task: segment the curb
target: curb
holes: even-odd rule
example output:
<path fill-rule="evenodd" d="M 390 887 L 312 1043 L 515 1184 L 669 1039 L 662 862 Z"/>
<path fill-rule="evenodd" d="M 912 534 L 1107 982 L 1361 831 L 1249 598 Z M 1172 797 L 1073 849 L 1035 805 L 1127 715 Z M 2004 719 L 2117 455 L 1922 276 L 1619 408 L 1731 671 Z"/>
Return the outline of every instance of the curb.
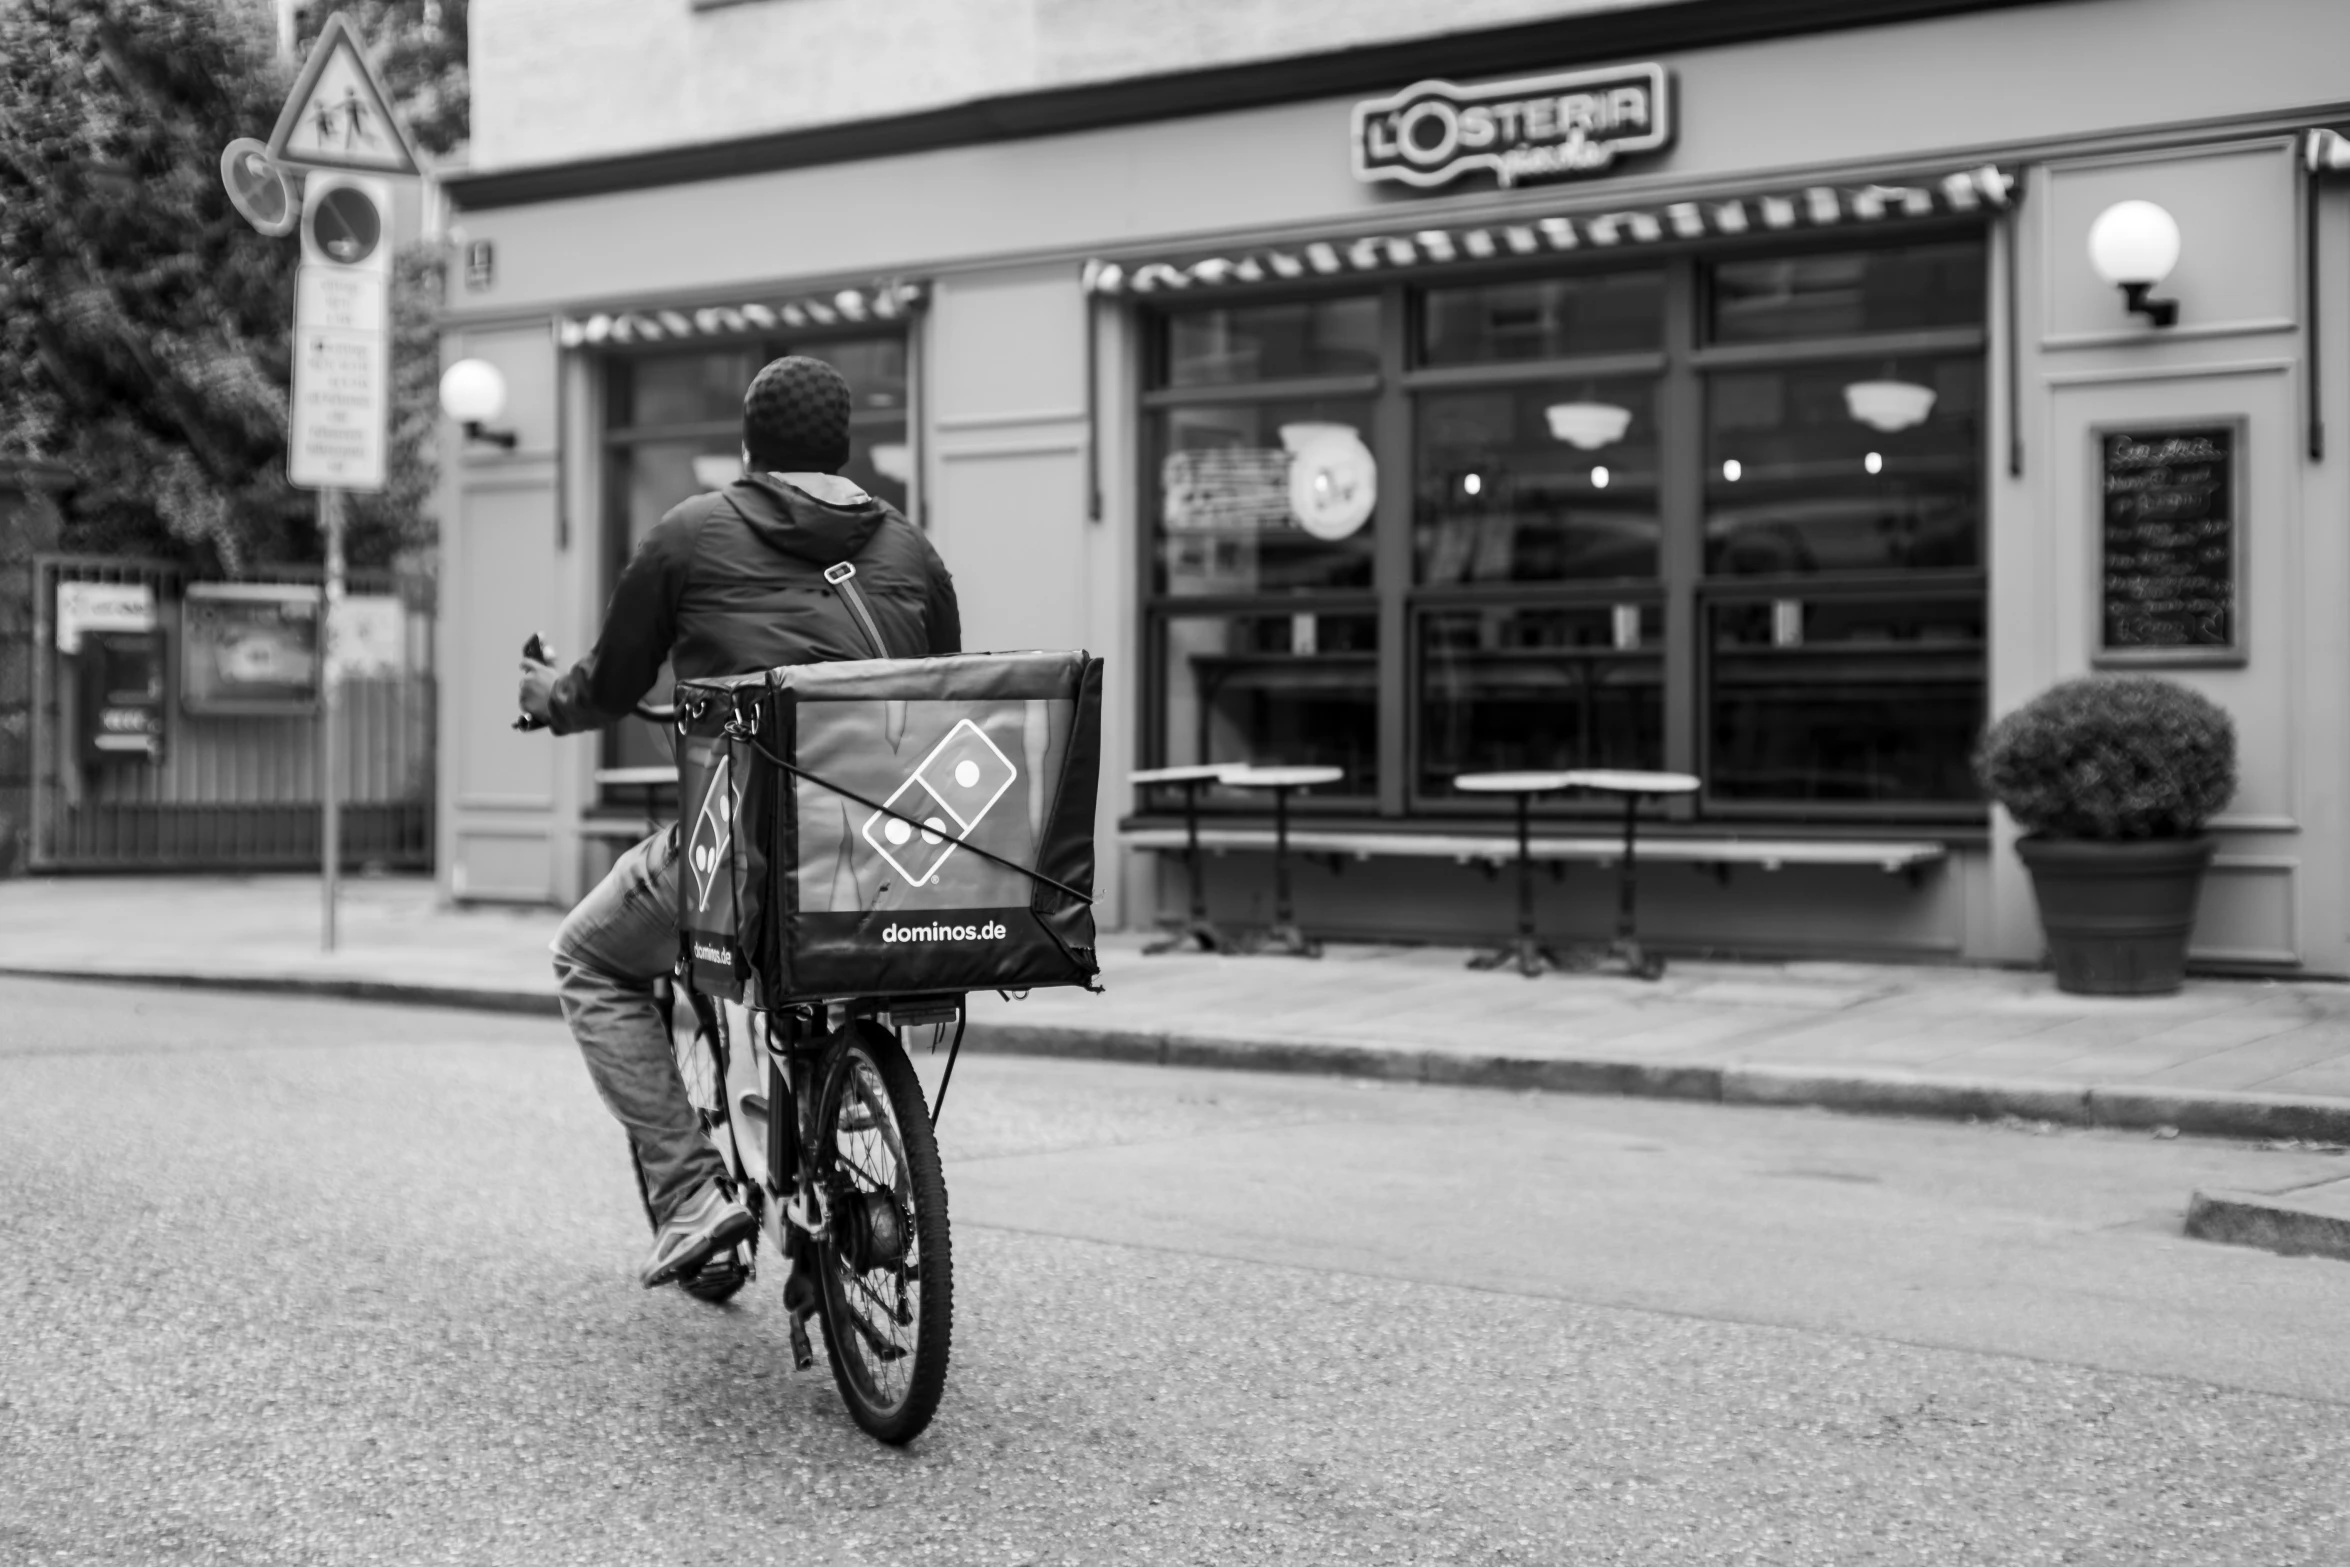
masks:
<path fill-rule="evenodd" d="M 1949 1078 L 1890 1072 L 1837 1072 L 1798 1066 L 1693 1064 L 1468 1054 L 1272 1037 L 1262 1038 L 977 1021 L 967 1029 L 964 1048 L 980 1053 L 1363 1078 L 1432 1085 L 1633 1097 L 1952 1119 L 2020 1118 L 2079 1126 L 2139 1130 L 2168 1126 L 2185 1133 L 2225 1137 L 2350 1142 L 2350 1099 L 2134 1086 L 2071 1085 L 2046 1081 Z M 552 993 L 417 984 L 344 977 L 37 970 L 0 964 L 0 976 L 298 996 L 558 1017 L 561 1007 Z"/>
<path fill-rule="evenodd" d="M 2191 1237 L 2222 1243 L 2255 1247 L 2288 1256 L 2316 1256 L 2350 1261 L 2350 1219 L 2296 1205 L 2285 1195 L 2195 1191 L 2186 1214 L 2185 1233 Z"/>
<path fill-rule="evenodd" d="M 137 971 L 50 970 L 0 964 L 0 976 L 82 984 L 107 984 L 334 999 L 499 1013 L 561 1017 L 560 1004 L 555 994 L 480 987 L 443 986 L 336 976 L 243 975 Z"/>
<path fill-rule="evenodd" d="M 1148 1064 L 1363 1077 L 1440 1085 L 1673 1099 L 1778 1107 L 1818 1107 L 1853 1113 L 1982 1120 L 2009 1116 L 2098 1128 L 2149 1129 L 2166 1126 L 2201 1135 L 2350 1142 L 2350 1099 L 2143 1087 L 2075 1085 L 2027 1080 L 1941 1078 L 1899 1073 L 1833 1072 L 1805 1067 L 1759 1065 L 1717 1066 L 1577 1058 L 1477 1056 L 1304 1041 L 975 1023 L 968 1030 L 964 1048 L 991 1053 L 1112 1060 Z"/>

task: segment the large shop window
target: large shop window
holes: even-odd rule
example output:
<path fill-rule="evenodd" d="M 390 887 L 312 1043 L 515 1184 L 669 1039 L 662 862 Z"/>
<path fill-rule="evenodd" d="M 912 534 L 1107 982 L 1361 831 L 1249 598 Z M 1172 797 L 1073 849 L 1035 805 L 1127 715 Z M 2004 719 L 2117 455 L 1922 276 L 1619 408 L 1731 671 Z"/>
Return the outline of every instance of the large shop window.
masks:
<path fill-rule="evenodd" d="M 1319 809 L 1404 815 L 1491 810 L 1451 786 L 1462 771 L 1589 766 L 1672 767 L 1705 780 L 1692 809 L 1709 818 L 1980 820 L 1968 759 L 1984 705 L 1984 243 L 1975 232 L 1902 245 L 1684 255 L 1629 268 L 1602 266 L 1153 311 L 1144 402 L 1149 762 L 1328 762 L 1348 780 L 1307 802 Z"/>
<path fill-rule="evenodd" d="M 682 501 L 740 477 L 742 395 L 759 368 L 772 358 L 797 352 L 824 360 L 840 370 L 852 389 L 851 458 L 844 475 L 901 510 L 907 510 L 913 469 L 908 436 L 906 339 L 901 331 L 878 335 L 650 352 L 614 352 L 605 360 L 605 525 L 601 598 L 607 600 L 627 562 L 664 513 Z M 633 718 L 604 731 L 603 767 L 661 766 L 672 760 L 669 735 Z M 642 798 L 637 790 L 606 791 L 605 806 L 628 808 Z M 666 702 L 670 675 L 666 669 L 649 702 Z"/>

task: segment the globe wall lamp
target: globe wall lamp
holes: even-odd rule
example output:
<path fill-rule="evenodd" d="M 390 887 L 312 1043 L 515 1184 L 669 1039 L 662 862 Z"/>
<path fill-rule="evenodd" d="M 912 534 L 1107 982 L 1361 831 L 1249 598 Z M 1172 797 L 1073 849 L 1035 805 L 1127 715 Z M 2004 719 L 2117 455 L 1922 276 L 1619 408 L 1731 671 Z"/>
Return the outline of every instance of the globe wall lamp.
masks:
<path fill-rule="evenodd" d="M 2104 280 L 2121 288 L 2127 310 L 2145 315 L 2154 327 L 2170 327 L 2177 321 L 2177 301 L 2152 299 L 2150 291 L 2170 274 L 2180 256 L 2181 236 L 2177 223 L 2169 212 L 2154 202 L 2132 199 L 2113 204 L 2098 216 L 2089 230 L 2088 247 L 2091 264 Z"/>
<path fill-rule="evenodd" d="M 439 382 L 439 401 L 444 412 L 460 424 L 467 440 L 494 445 L 511 452 L 518 445 L 518 437 L 515 431 L 491 429 L 488 424 L 505 410 L 506 387 L 503 375 L 494 365 L 482 359 L 464 359 L 446 368 Z"/>

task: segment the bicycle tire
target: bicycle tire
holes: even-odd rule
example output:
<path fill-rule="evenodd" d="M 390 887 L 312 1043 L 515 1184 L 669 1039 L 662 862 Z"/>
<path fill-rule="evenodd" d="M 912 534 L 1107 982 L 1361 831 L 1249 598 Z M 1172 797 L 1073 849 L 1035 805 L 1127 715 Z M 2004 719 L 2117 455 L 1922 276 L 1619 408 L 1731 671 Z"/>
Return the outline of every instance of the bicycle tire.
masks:
<path fill-rule="evenodd" d="M 861 1018 L 844 1028 L 827 1055 L 816 1119 L 815 1174 L 827 1200 L 830 1221 L 817 1253 L 819 1316 L 836 1385 L 856 1424 L 881 1442 L 902 1446 L 929 1426 L 943 1395 L 952 1338 L 952 1259 L 945 1184 L 925 1099 L 913 1069 L 893 1035 Z"/>

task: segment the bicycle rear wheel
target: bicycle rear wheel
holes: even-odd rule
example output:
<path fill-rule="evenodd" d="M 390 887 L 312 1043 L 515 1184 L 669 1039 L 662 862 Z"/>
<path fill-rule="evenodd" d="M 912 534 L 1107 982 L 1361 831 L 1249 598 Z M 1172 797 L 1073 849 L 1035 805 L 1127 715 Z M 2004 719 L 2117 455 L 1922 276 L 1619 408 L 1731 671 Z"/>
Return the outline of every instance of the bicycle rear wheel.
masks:
<path fill-rule="evenodd" d="M 881 1441 L 902 1445 L 927 1427 L 942 1397 L 949 1356 L 952 1307 L 952 1268 L 946 1190 L 928 1111 L 914 1070 L 892 1035 L 868 1020 L 849 1023 L 829 1053 L 818 1103 L 814 1149 L 816 1178 L 825 1195 L 831 1224 L 817 1251 L 819 1305 L 829 1359 L 842 1397 L 859 1426 Z"/>

